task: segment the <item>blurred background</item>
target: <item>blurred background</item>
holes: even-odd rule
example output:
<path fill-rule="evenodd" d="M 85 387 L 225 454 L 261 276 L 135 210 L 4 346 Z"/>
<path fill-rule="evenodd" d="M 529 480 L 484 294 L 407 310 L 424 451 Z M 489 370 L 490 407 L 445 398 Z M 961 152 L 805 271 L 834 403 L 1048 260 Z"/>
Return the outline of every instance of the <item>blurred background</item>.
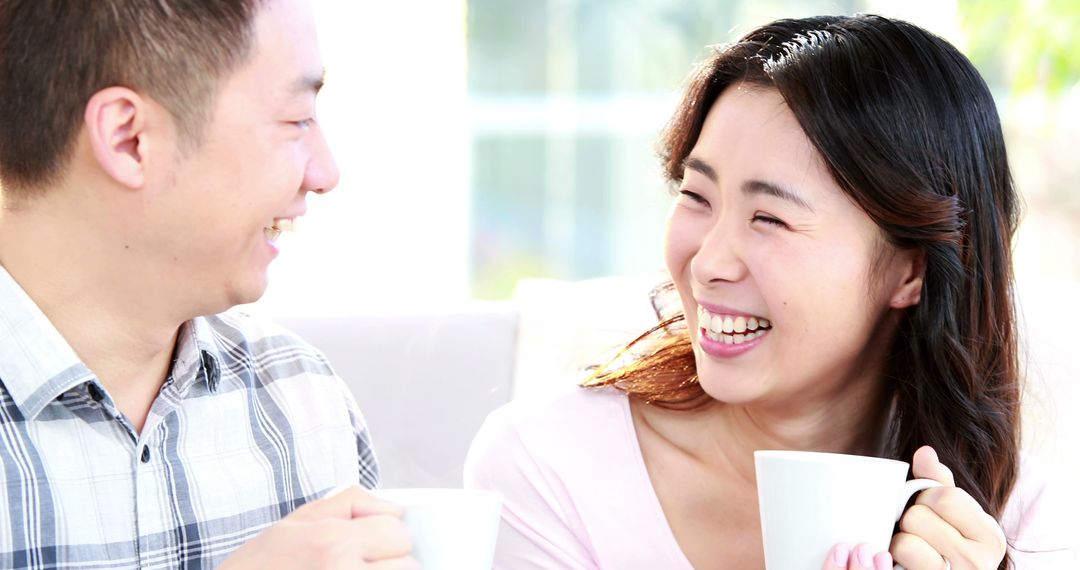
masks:
<path fill-rule="evenodd" d="M 674 109 L 685 77 L 712 45 L 730 42 L 757 26 L 781 17 L 870 12 L 909 20 L 950 40 L 975 62 L 994 93 L 1003 121 L 1015 180 L 1027 207 L 1015 248 L 1026 344 L 1024 449 L 1065 470 L 1067 481 L 1080 477 L 1080 455 L 1074 452 L 1080 430 L 1077 340 L 1080 336 L 1080 38 L 1080 3 L 1076 0 L 844 0 L 398 0 L 390 2 L 314 1 L 328 76 L 318 113 L 342 171 L 339 188 L 326 196 L 312 196 L 298 232 L 281 236 L 282 255 L 271 267 L 270 290 L 252 309 L 283 321 L 325 350 L 364 405 L 390 483 L 426 486 L 458 485 L 461 458 L 486 412 L 509 398 L 544 393 L 573 381 L 572 372 L 639 332 L 652 318 L 645 296 L 662 265 L 661 239 L 670 198 L 656 159 L 655 141 Z M 627 281 L 587 279 L 608 275 L 636 276 Z"/>
<path fill-rule="evenodd" d="M 870 12 L 906 19 L 946 37 L 974 60 L 994 92 L 1005 126 L 1015 178 L 1026 202 L 1026 214 L 1016 246 L 1019 281 L 1080 281 L 1080 44 L 1080 3 L 1073 0 L 920 0 L 897 2 L 874 0 L 402 0 L 395 2 L 314 1 L 328 78 L 318 111 L 342 171 L 340 187 L 326 197 L 313 196 L 297 234 L 283 236 L 284 255 L 272 266 L 271 289 L 255 308 L 279 316 L 411 311 L 472 299 L 506 299 L 525 276 L 573 279 L 650 271 L 661 267 L 661 236 L 669 198 L 656 161 L 655 140 L 676 105 L 684 78 L 711 45 L 731 41 L 756 26 L 779 17 Z"/>

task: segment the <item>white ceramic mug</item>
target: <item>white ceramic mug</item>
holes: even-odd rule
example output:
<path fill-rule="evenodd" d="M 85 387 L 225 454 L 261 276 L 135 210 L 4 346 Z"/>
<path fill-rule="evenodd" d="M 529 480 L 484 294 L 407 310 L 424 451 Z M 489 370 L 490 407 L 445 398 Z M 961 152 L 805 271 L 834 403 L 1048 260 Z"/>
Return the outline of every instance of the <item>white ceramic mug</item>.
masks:
<path fill-rule="evenodd" d="M 875 553 L 888 550 L 894 526 L 912 495 L 927 488 L 941 486 L 937 481 L 922 478 L 906 481 L 909 465 L 905 462 L 879 458 L 829 453 L 762 450 L 755 452 L 755 465 L 766 567 L 771 570 L 820 570 L 834 544 L 843 542 L 853 546 L 866 542 Z"/>
<path fill-rule="evenodd" d="M 502 497 L 498 492 L 476 490 L 400 488 L 374 491 L 379 498 L 405 507 L 403 521 L 411 533 L 413 544 L 413 557 L 417 559 L 424 570 L 491 570 L 502 507 Z"/>

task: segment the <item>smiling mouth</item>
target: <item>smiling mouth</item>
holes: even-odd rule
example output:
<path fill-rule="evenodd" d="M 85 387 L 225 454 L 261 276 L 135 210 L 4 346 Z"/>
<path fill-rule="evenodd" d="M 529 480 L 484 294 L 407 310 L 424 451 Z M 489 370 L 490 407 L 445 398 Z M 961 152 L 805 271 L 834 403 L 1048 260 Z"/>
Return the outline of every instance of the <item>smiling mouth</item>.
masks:
<path fill-rule="evenodd" d="M 287 231 L 290 232 L 294 231 L 296 226 L 296 220 L 292 218 L 279 218 L 274 220 L 271 225 L 263 228 L 264 234 L 270 242 L 274 242 L 282 233 Z"/>
<path fill-rule="evenodd" d="M 698 311 L 698 319 L 699 325 L 704 335 L 712 341 L 730 345 L 736 345 L 756 339 L 764 335 L 773 327 L 768 319 L 751 315 L 714 314 L 699 306 Z"/>

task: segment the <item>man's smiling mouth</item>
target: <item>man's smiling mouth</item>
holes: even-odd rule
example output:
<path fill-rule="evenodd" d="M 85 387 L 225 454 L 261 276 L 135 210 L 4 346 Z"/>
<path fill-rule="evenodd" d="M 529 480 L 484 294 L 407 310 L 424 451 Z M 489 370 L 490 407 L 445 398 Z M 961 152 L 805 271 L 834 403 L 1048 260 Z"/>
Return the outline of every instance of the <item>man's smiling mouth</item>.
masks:
<path fill-rule="evenodd" d="M 271 225 L 263 228 L 264 234 L 269 241 L 273 242 L 280 236 L 282 232 L 290 232 L 295 230 L 296 224 L 296 220 L 293 218 L 278 218 L 273 220 Z"/>

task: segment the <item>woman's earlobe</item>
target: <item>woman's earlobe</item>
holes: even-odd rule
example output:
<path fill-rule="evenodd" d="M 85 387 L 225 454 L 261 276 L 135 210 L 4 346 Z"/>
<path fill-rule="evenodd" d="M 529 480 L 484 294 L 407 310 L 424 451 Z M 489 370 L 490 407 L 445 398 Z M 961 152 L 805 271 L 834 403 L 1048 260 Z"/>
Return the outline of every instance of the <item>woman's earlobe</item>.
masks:
<path fill-rule="evenodd" d="M 921 299 L 921 293 L 917 292 L 912 294 L 903 293 L 899 293 L 891 299 L 890 306 L 897 309 L 907 308 L 918 304 Z"/>
<path fill-rule="evenodd" d="M 890 307 L 897 309 L 907 308 L 916 305 L 921 301 L 926 265 L 926 254 L 922 251 L 911 251 L 903 280 L 890 299 Z"/>

